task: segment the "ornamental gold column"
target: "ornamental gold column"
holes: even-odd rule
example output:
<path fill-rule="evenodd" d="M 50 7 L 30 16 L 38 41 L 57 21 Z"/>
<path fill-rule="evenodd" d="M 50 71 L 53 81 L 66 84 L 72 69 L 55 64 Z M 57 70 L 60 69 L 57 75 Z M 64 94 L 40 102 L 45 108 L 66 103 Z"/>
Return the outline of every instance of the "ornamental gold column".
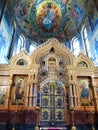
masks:
<path fill-rule="evenodd" d="M 26 107 L 30 106 L 29 105 L 29 91 L 30 81 L 28 81 L 26 90 L 26 94 L 25 98 L 26 102 Z"/>
<path fill-rule="evenodd" d="M 29 88 L 29 96 L 28 94 L 29 98 L 29 107 L 32 107 L 32 83 L 30 83 Z"/>
<path fill-rule="evenodd" d="M 37 98 L 36 100 L 37 96 L 37 85 L 38 84 L 34 83 L 34 106 L 37 106 Z"/>
<path fill-rule="evenodd" d="M 92 84 L 93 89 L 94 93 L 93 98 L 94 96 L 94 104 L 96 109 L 98 109 L 98 99 L 96 91 L 96 82 L 93 81 Z"/>
<path fill-rule="evenodd" d="M 73 106 L 73 97 L 72 88 L 72 84 L 70 84 L 69 87 L 69 94 L 70 104 L 70 108 L 73 108 L 74 104 Z"/>
<path fill-rule="evenodd" d="M 7 106 L 9 110 L 9 104 L 10 106 L 9 102 L 10 104 L 10 95 L 11 97 L 10 92 L 12 84 L 13 80 L 12 82 L 12 74 L 9 79 L 9 80 L 7 88 L 6 103 L 6 108 Z"/>

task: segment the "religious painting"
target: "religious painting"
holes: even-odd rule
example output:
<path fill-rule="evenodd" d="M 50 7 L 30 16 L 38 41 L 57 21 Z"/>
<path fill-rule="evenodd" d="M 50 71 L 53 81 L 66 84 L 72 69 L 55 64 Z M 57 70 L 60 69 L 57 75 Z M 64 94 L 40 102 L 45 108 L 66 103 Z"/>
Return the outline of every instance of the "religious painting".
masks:
<path fill-rule="evenodd" d="M 50 100 L 49 96 L 43 96 L 42 100 L 42 104 L 44 107 L 48 107 L 50 104 Z"/>
<path fill-rule="evenodd" d="M 55 106 L 58 107 L 62 107 L 63 105 L 63 96 L 62 95 L 58 96 L 59 95 L 55 96 Z"/>
<path fill-rule="evenodd" d="M 44 1 L 46 2 L 42 2 L 42 3 L 39 7 L 37 11 L 37 21 L 39 28 L 45 32 L 49 31 L 50 32 L 55 31 L 55 28 L 59 28 L 58 27 L 61 21 L 61 16 L 62 18 L 60 8 L 59 7 L 56 3 L 55 1 L 48 2 Z"/>
<path fill-rule="evenodd" d="M 80 62 L 79 62 L 77 66 L 80 67 L 88 67 L 87 63 L 83 61 L 82 61 Z"/>
<path fill-rule="evenodd" d="M 44 85 L 42 91 L 44 94 L 49 94 L 50 92 L 50 84 L 48 83 Z"/>
<path fill-rule="evenodd" d="M 56 121 L 60 121 L 64 120 L 64 115 L 63 117 L 64 113 L 63 110 L 59 109 L 56 109 L 55 114 L 55 119 Z"/>
<path fill-rule="evenodd" d="M 49 121 L 50 119 L 50 109 L 46 108 L 44 110 L 43 108 L 42 115 L 42 120 L 45 121 Z"/>
<path fill-rule="evenodd" d="M 3 43 L 1 44 L 0 45 L 0 64 L 4 63 L 2 64 L 8 64 L 8 60 L 4 57 L 7 57 L 8 56 L 8 52 L 10 45 L 12 37 L 11 33 L 8 32 L 11 32 L 8 30 L 10 29 L 6 27 L 6 24 L 3 19 L 2 19 L 0 27 L 0 43 Z"/>
<path fill-rule="evenodd" d="M 5 99 L 4 101 L 6 94 L 6 86 L 0 86 L 0 106 L 5 104 L 4 103 Z"/>
<path fill-rule="evenodd" d="M 98 23 L 96 27 L 96 28 L 93 32 L 93 34 L 90 39 L 90 43 L 92 55 L 92 58 L 95 66 L 98 66 L 98 28 L 97 30 L 98 26 Z"/>
<path fill-rule="evenodd" d="M 24 92 L 26 85 L 26 77 L 21 77 L 23 76 L 19 77 L 15 77 L 15 84 L 13 94 L 14 94 L 12 102 L 13 105 L 18 105 L 16 104 L 20 105 L 23 105 L 24 103 Z"/>
<path fill-rule="evenodd" d="M 89 107 L 90 103 L 89 97 L 90 95 L 89 84 L 89 80 L 87 79 L 79 79 L 80 95 L 80 99 L 81 103 L 82 106 L 86 105 L 84 106 L 88 105 Z"/>
<path fill-rule="evenodd" d="M 94 32 L 96 28 L 97 31 L 98 25 L 98 12 L 96 8 L 95 7 L 95 3 L 91 0 L 89 2 L 89 5 L 87 5 L 91 8 L 89 9 L 88 7 L 88 11 L 89 15 L 88 18 L 91 29 L 92 32 Z M 90 11 L 90 9 L 91 9 L 91 10 Z"/>
<path fill-rule="evenodd" d="M 63 94 L 63 89 L 60 85 L 56 83 L 55 86 L 55 94 Z"/>

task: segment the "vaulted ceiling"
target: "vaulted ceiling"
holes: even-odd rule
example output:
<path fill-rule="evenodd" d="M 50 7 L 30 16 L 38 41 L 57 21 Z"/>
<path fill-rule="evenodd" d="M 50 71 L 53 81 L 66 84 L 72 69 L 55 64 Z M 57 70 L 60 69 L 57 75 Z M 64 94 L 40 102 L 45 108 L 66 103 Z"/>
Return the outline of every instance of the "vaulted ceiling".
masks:
<path fill-rule="evenodd" d="M 92 0 L 13 0 L 14 10 L 15 17 L 17 25 L 20 27 L 23 32 L 33 40 L 38 37 L 40 39 L 44 41 L 45 40 L 48 38 L 54 37 L 62 41 L 65 41 L 65 39 L 70 37 L 71 38 L 79 33 L 87 15 L 91 12 L 92 12 L 92 8 L 90 8 L 91 5 L 94 6 L 94 1 L 92 4 Z"/>

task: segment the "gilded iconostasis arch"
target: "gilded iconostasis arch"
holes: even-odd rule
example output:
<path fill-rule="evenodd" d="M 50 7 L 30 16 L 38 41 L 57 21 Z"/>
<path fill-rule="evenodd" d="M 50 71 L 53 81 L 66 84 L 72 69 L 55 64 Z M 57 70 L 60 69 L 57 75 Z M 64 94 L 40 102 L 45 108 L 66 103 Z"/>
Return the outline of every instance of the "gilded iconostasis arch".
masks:
<path fill-rule="evenodd" d="M 26 51 L 23 49 L 20 53 L 14 56 L 10 59 L 10 65 L 16 65 L 14 66 L 19 65 L 30 65 L 31 63 L 30 59 Z M 20 64 L 20 62 L 21 62 L 21 63 Z"/>
<path fill-rule="evenodd" d="M 49 41 L 47 41 L 42 45 L 37 48 L 38 49 L 34 51 L 36 52 L 32 53 L 31 58 L 32 64 L 38 63 L 38 62 L 41 56 L 42 58 L 42 56 L 47 54 L 50 53 L 51 49 L 54 48 L 54 53 L 56 54 L 60 54 L 64 59 L 65 61 L 66 59 L 66 64 L 71 65 L 73 65 L 74 57 L 74 56 L 69 49 L 65 47 L 66 46 L 62 44 L 62 46 L 57 39 L 53 38 L 49 39 L 47 40 Z"/>
<path fill-rule="evenodd" d="M 78 56 L 77 61 L 77 66 L 78 68 L 80 63 L 80 67 L 84 67 L 83 66 L 85 67 L 92 68 L 94 67 L 94 64 L 91 59 L 86 56 L 82 53 L 81 52 Z"/>

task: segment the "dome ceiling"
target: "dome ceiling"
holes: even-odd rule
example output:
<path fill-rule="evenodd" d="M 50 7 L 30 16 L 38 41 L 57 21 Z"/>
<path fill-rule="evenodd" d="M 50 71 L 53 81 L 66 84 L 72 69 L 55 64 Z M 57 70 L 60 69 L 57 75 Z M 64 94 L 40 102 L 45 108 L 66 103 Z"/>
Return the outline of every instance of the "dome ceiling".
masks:
<path fill-rule="evenodd" d="M 53 37 L 60 38 L 64 40 L 65 40 L 66 37 L 73 37 L 76 33 L 79 28 L 80 27 L 85 15 L 85 5 L 86 0 L 47 0 L 14 0 L 14 5 L 15 3 L 14 9 L 17 22 L 22 30 L 29 36 L 33 39 L 33 38 L 38 37 L 41 39 L 45 39 Z"/>

